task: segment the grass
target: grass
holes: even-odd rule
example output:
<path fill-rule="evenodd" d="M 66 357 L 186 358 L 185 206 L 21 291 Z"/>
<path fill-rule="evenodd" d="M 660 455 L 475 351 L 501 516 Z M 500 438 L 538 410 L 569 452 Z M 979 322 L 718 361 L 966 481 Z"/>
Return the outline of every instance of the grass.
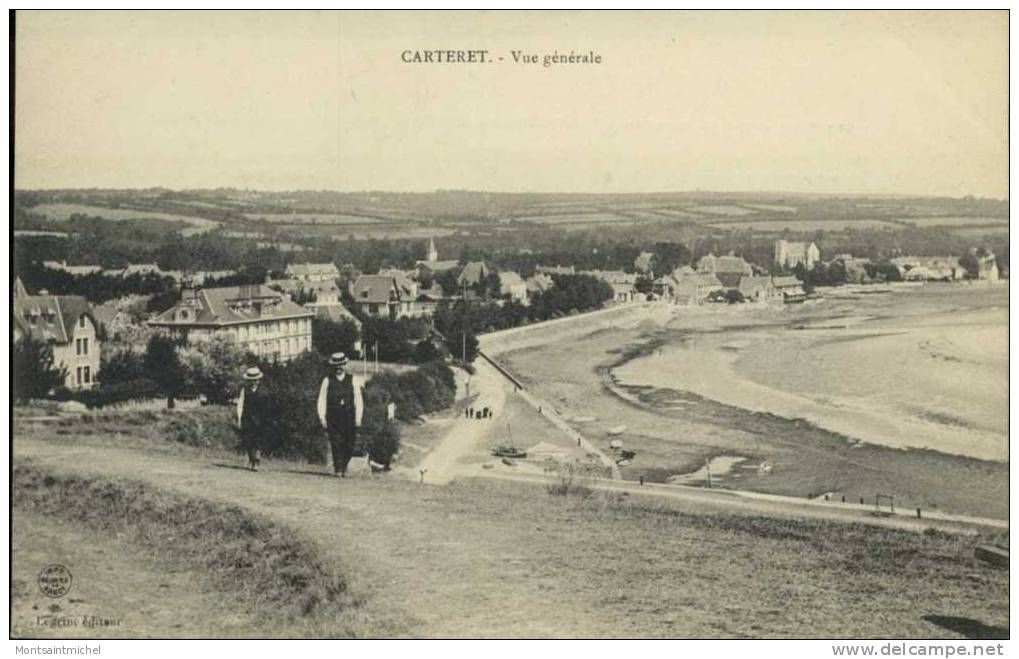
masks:
<path fill-rule="evenodd" d="M 209 573 L 236 602 L 254 602 L 277 635 L 387 634 L 384 616 L 392 612 L 409 624 L 394 633 L 437 637 L 958 637 L 959 632 L 936 622 L 951 616 L 977 621 L 986 633 L 999 633 L 1008 626 L 1008 572 L 983 565 L 972 556 L 975 543 L 1008 541 L 998 534 L 972 538 L 936 533 L 916 534 L 849 524 L 724 513 L 687 502 L 650 499 L 635 493 L 585 492 L 582 479 L 573 479 L 564 491 L 550 491 L 543 485 L 463 479 L 441 489 L 386 477 L 338 481 L 307 473 L 307 466 L 270 463 L 265 473 L 209 468 L 209 449 L 182 447 L 172 456 L 154 446 L 126 449 L 96 435 L 55 442 L 15 437 L 15 507 L 65 522 L 75 518 L 111 537 L 122 532 L 135 546 Z M 280 582 L 254 562 L 247 543 L 262 533 L 286 543 L 281 552 L 307 567 Z M 333 602 L 303 599 L 309 578 L 359 579 Z M 364 594 L 364 604 L 343 605 L 351 590 Z M 143 474 L 146 484 L 122 479 L 124 474 Z M 304 601 L 315 602 L 309 615 L 302 615 Z M 337 574 L 332 564 L 353 566 Z"/>
<path fill-rule="evenodd" d="M 346 581 L 317 558 L 313 545 L 285 527 L 240 508 L 161 490 L 143 482 L 60 473 L 23 462 L 15 467 L 12 478 L 14 507 L 47 516 L 54 516 L 117 536 L 124 534 L 145 551 L 190 569 L 200 570 L 209 575 L 219 589 L 230 594 L 240 604 L 254 608 L 273 627 L 281 629 L 295 626 L 315 629 L 317 623 L 334 617 L 344 609 L 359 604 L 348 594 Z"/>

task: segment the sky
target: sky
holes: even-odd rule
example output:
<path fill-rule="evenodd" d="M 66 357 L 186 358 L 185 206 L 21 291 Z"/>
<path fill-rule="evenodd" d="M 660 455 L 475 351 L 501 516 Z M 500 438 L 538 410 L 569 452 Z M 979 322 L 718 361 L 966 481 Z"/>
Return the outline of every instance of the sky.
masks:
<path fill-rule="evenodd" d="M 15 183 L 17 188 L 215 188 L 428 191 L 438 189 L 553 192 L 766 191 L 1008 197 L 1008 12 L 214 12 L 18 11 L 16 16 Z M 492 61 L 481 64 L 404 63 L 404 50 L 486 49 Z M 510 51 L 537 54 L 599 53 L 602 64 L 516 64 Z"/>

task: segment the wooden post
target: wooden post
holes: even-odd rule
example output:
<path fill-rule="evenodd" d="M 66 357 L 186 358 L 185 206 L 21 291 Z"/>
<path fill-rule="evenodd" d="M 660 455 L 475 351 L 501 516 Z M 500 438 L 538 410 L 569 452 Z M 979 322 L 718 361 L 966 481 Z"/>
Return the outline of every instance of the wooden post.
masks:
<path fill-rule="evenodd" d="M 922 518 L 921 513 L 921 508 L 919 507 L 917 507 L 916 512 L 917 518 L 920 519 Z"/>
<path fill-rule="evenodd" d="M 710 468 L 710 460 L 706 460 L 707 479 L 707 483 L 708 489 L 712 489 L 712 482 Z"/>

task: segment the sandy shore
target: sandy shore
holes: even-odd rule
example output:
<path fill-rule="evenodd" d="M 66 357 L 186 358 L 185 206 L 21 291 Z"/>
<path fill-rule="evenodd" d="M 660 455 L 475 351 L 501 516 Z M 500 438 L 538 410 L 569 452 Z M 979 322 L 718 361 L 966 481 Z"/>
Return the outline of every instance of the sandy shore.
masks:
<path fill-rule="evenodd" d="M 551 332 L 544 343 L 534 333 L 526 343 L 505 346 L 497 358 L 541 397 L 554 403 L 564 414 L 586 420 L 577 429 L 606 448 L 616 438 L 639 453 L 623 477 L 665 481 L 672 475 L 694 472 L 715 456 L 734 456 L 775 465 L 772 473 L 739 470 L 727 487 L 808 497 L 834 492 L 853 500 L 881 493 L 893 493 L 901 503 L 976 515 L 1007 516 L 1007 466 L 993 438 L 1005 423 L 992 398 L 949 405 L 930 396 L 930 383 L 909 385 L 910 396 L 898 401 L 888 397 L 903 376 L 882 366 L 899 348 L 894 341 L 906 331 L 895 323 L 924 327 L 971 328 L 971 336 L 978 337 L 977 327 L 960 325 L 962 313 L 1000 313 L 1007 308 L 1007 286 L 940 289 L 933 287 L 883 294 L 840 294 L 814 305 L 789 305 L 777 309 L 741 308 L 674 309 L 664 320 L 660 314 L 634 313 L 632 322 L 590 323 L 586 335 L 578 329 Z M 800 373 L 793 378 L 770 363 L 785 357 L 768 350 L 754 350 L 758 342 L 784 332 L 814 344 L 812 350 L 788 350 L 808 367 L 819 358 L 828 372 L 843 346 L 851 356 L 856 341 L 889 340 L 880 350 L 856 351 L 856 355 L 886 353 L 877 365 L 861 362 L 857 368 L 876 368 L 884 390 L 854 376 L 842 379 L 840 389 L 824 392 Z M 895 446 L 935 446 L 933 438 L 959 440 L 979 432 L 993 439 L 957 453 L 916 448 L 893 448 L 882 431 L 886 426 L 890 437 L 907 436 L 893 412 L 895 405 L 904 405 L 929 436 L 922 442 L 900 441 Z M 947 346 L 933 343 L 915 370 L 933 374 L 949 388 L 964 381 L 952 369 L 981 367 L 932 356 Z M 999 370 L 1008 369 L 983 336 L 976 347 L 955 345 L 954 359 L 986 361 Z M 838 408 L 833 401 L 861 397 L 871 396 L 870 406 Z M 869 441 L 859 441 L 857 426 L 866 425 L 873 433 Z M 845 415 L 822 426 L 830 407 Z M 623 425 L 627 430 L 617 438 L 608 431 Z M 691 343 L 711 349 L 690 351 Z M 632 386 L 616 385 L 612 375 Z M 788 332 L 797 325 L 813 329 Z M 793 380 L 807 383 L 784 388 Z"/>
<path fill-rule="evenodd" d="M 699 336 L 629 362 L 612 371 L 621 384 L 685 390 L 725 404 L 794 419 L 799 417 L 828 430 L 870 443 L 900 448 L 923 448 L 989 460 L 1008 460 L 1007 414 L 1007 315 L 976 312 L 955 319 L 968 326 L 930 326 L 931 317 L 920 316 L 896 323 L 876 323 L 858 319 L 846 328 L 805 332 L 783 328 Z"/>

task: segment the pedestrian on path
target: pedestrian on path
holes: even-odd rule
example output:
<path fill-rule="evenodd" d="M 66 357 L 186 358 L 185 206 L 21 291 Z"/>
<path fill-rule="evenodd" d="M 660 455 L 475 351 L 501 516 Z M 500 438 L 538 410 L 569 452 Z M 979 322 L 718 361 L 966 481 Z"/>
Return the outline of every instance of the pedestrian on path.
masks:
<path fill-rule="evenodd" d="M 263 375 L 258 367 L 254 366 L 246 370 L 243 377 L 245 383 L 238 396 L 236 413 L 241 446 L 246 452 L 248 459 L 248 466 L 251 471 L 257 471 L 261 460 L 261 452 L 265 439 L 267 420 L 265 411 L 268 401 L 265 391 L 261 384 Z"/>
<path fill-rule="evenodd" d="M 348 464 L 354 452 L 357 429 L 361 426 L 363 411 L 363 383 L 358 376 L 347 373 L 345 369 L 348 361 L 344 353 L 338 352 L 330 356 L 329 365 L 335 369 L 334 374 L 323 379 L 320 388 L 317 404 L 317 411 L 320 422 L 327 435 L 331 449 L 334 473 L 335 476 L 345 478 Z"/>

